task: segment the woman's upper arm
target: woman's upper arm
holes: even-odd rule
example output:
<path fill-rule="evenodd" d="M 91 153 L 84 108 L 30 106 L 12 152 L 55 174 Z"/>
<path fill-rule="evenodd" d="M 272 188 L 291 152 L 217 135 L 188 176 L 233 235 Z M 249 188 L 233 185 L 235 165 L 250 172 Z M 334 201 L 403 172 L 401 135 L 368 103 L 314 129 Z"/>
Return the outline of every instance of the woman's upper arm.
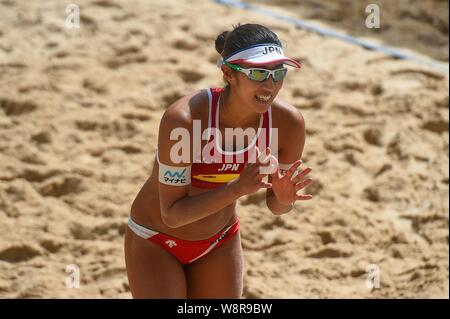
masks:
<path fill-rule="evenodd" d="M 172 223 L 168 212 L 171 206 L 178 200 L 188 195 L 190 187 L 190 170 L 192 162 L 192 156 L 191 152 L 192 148 L 192 119 L 189 113 L 182 106 L 173 105 L 164 114 L 161 120 L 158 137 L 158 146 L 157 155 L 159 170 L 158 174 L 159 184 L 160 206 L 163 221 L 170 226 Z"/>
<path fill-rule="evenodd" d="M 289 164 L 293 163 L 302 157 L 306 136 L 305 121 L 301 113 L 296 109 L 293 106 L 289 113 L 288 119 L 282 122 L 289 124 L 284 126 L 284 130 L 280 136 L 278 155 L 278 159 L 279 163 L 285 164 Z"/>
<path fill-rule="evenodd" d="M 306 136 L 305 121 L 301 113 L 295 108 L 289 105 L 288 112 L 286 112 L 285 117 L 280 122 L 288 124 L 280 126 L 284 131 L 279 130 L 278 153 L 278 161 L 281 169 L 284 170 L 289 166 L 302 157 Z M 274 192 L 269 188 L 266 192 L 266 199 Z M 269 174 L 268 181 L 270 182 L 273 180 Z"/>

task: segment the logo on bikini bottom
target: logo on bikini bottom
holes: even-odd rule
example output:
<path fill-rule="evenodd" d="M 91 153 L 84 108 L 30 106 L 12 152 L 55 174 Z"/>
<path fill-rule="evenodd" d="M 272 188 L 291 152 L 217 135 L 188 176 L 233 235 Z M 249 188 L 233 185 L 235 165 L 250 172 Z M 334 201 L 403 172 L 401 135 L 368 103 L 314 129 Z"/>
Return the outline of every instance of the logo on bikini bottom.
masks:
<path fill-rule="evenodd" d="M 170 248 L 174 248 L 172 247 L 177 246 L 177 243 L 175 241 L 171 240 L 167 240 L 166 242 L 165 240 L 165 245 L 166 243 L 169 247 Z"/>
<path fill-rule="evenodd" d="M 219 237 L 211 243 L 211 245 L 215 245 L 216 244 L 220 241 L 225 237 L 228 235 L 228 230 L 226 231 L 219 236 L 221 237 Z"/>

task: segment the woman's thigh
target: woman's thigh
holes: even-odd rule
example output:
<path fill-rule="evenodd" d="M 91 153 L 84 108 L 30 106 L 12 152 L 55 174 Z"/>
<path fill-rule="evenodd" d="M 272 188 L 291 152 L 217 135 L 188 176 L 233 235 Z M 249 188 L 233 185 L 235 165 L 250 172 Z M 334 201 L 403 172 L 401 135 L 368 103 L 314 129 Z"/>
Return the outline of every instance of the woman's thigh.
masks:
<path fill-rule="evenodd" d="M 134 298 L 187 298 L 186 279 L 182 266 L 175 257 L 156 244 L 140 237 L 135 234 L 127 227 L 125 238 L 125 259 L 130 289 Z"/>
<path fill-rule="evenodd" d="M 188 265 L 186 269 L 187 288 L 188 298 L 241 298 L 243 286 L 243 257 L 240 236 L 239 232 L 221 246 L 193 263 Z"/>

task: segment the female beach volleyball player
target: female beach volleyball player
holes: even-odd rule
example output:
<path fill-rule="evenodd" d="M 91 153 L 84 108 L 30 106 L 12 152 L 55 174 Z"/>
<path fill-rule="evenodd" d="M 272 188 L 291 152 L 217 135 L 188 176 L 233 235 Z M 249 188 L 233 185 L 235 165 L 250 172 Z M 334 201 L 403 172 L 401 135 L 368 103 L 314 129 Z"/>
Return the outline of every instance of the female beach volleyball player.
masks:
<path fill-rule="evenodd" d="M 263 25 L 247 24 L 235 27 L 233 31 L 220 33 L 215 42 L 216 49 L 221 55 L 220 65 L 226 84 L 225 88 L 212 88 L 199 91 L 178 100 L 168 108 L 161 119 L 158 140 L 158 147 L 152 172 L 133 202 L 125 238 L 125 257 L 130 289 L 134 298 L 241 298 L 243 285 L 243 261 L 236 201 L 242 196 L 255 193 L 262 188 L 266 188 L 266 202 L 269 209 L 275 216 L 290 212 L 295 201 L 312 199 L 312 195 L 302 195 L 297 193 L 313 181 L 306 176 L 312 169 L 299 170 L 305 139 L 305 126 L 303 117 L 296 108 L 276 97 L 282 86 L 287 70 L 284 65 L 300 68 L 298 61 L 285 57 L 278 36 Z M 227 139 L 227 129 L 237 129 L 256 133 L 246 135 L 246 141 L 236 146 L 238 137 Z M 203 134 L 196 148 L 195 136 L 199 131 Z M 270 165 L 276 170 L 269 173 Z M 278 162 L 273 155 L 278 154 Z"/>

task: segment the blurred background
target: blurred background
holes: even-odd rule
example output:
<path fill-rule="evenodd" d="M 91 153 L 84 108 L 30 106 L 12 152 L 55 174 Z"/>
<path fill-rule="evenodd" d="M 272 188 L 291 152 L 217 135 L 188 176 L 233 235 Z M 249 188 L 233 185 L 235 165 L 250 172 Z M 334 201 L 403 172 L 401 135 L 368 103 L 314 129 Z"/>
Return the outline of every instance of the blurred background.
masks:
<path fill-rule="evenodd" d="M 238 205 L 245 259 L 244 298 L 448 298 L 448 207 L 449 189 L 448 152 L 448 73 L 407 60 L 401 60 L 336 39 L 305 31 L 287 22 L 253 11 L 231 7 L 207 0 L 139 0 L 27 1 L 0 0 L 0 298 L 130 298 L 123 253 L 123 236 L 131 203 L 151 171 L 160 118 L 167 107 L 182 96 L 195 90 L 223 85 L 214 44 L 217 35 L 239 23 L 259 23 L 271 28 L 283 42 L 286 54 L 303 62 L 302 70 L 290 70 L 280 94 L 303 114 L 308 129 L 303 159 L 313 170 L 314 183 L 306 192 L 316 195 L 312 201 L 296 203 L 294 211 L 279 217 L 273 216 L 265 205 L 263 192 L 240 199 Z M 298 19 L 438 62 L 448 64 L 448 1 L 431 0 L 365 1 L 280 0 L 276 1 L 255 0 L 245 2 L 274 13 Z M 380 29 L 370 29 L 365 26 L 367 4 L 376 3 L 380 9 Z M 375 265 L 380 275 L 380 287 L 367 287 L 370 265 Z M 72 288 L 70 284 L 73 266 L 79 270 L 80 288 Z M 79 28 L 70 28 L 78 22 L 72 18 L 76 8 L 80 12 Z"/>

